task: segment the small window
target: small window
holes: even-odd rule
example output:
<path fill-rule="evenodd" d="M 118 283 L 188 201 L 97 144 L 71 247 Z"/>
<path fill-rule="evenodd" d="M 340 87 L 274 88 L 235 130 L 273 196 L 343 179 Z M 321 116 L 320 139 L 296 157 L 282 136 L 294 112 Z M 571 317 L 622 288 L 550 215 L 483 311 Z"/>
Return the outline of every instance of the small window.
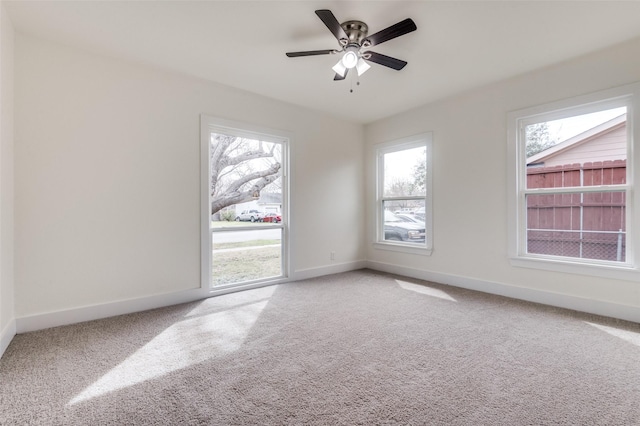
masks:
<path fill-rule="evenodd" d="M 540 267 L 540 262 L 554 265 L 563 264 L 584 267 L 634 269 L 638 266 L 633 255 L 633 229 L 637 222 L 637 212 L 630 203 L 633 184 L 632 175 L 633 162 L 629 154 L 633 145 L 633 105 L 637 97 L 638 85 L 627 87 L 553 104 L 511 113 L 509 121 L 510 171 L 515 177 L 515 187 L 510 186 L 510 255 L 512 259 L 539 262 L 517 265 Z"/>
<path fill-rule="evenodd" d="M 415 249 L 425 253 L 432 248 L 431 209 L 431 134 L 425 134 L 383 145 L 377 151 L 378 190 L 377 223 L 377 243 L 383 248 Z"/>

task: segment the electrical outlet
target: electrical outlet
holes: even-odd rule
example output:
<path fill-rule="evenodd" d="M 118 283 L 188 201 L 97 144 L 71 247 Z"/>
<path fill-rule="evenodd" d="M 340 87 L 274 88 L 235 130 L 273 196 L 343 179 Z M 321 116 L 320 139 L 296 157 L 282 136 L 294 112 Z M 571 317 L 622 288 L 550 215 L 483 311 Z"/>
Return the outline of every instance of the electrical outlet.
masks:
<path fill-rule="evenodd" d="M 335 260 L 335 252 L 331 251 L 333 252 L 330 252 L 330 260 L 333 260 L 331 261 Z"/>

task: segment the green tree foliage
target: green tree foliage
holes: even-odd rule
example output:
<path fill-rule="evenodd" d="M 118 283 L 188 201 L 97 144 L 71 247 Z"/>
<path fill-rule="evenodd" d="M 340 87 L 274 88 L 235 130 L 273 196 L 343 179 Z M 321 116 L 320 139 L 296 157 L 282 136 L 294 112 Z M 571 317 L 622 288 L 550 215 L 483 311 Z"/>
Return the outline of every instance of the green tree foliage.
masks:
<path fill-rule="evenodd" d="M 426 194 L 426 150 L 423 150 L 422 154 L 419 159 L 413 167 L 413 192 L 417 194 Z"/>
<path fill-rule="evenodd" d="M 525 130 L 526 144 L 526 157 L 528 158 L 545 150 L 555 145 L 557 141 L 551 138 L 548 125 L 545 121 L 541 123 L 537 123 L 526 126 Z"/>

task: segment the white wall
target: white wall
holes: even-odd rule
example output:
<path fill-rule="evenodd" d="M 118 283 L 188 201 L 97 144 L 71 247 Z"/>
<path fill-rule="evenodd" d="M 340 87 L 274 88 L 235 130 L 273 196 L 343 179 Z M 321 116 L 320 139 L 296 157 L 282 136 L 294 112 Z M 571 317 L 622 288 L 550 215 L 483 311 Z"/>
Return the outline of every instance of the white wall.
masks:
<path fill-rule="evenodd" d="M 27 319 L 39 315 L 126 300 L 184 292 L 200 286 L 199 173 L 200 113 L 292 132 L 292 245 L 294 249 L 294 277 L 316 275 L 342 268 L 350 268 L 364 258 L 362 213 L 364 176 L 363 127 L 238 90 L 136 64 L 124 62 L 17 34 L 15 45 L 15 175 L 16 197 L 15 244 L 16 318 Z M 329 212 L 316 206 L 337 206 L 339 218 L 331 217 Z M 328 252 L 336 251 L 337 260 L 331 263 Z"/>
<path fill-rule="evenodd" d="M 14 30 L 2 3 L 0 6 L 0 357 L 15 334 L 14 289 L 13 264 L 13 123 L 13 74 Z"/>
<path fill-rule="evenodd" d="M 375 203 L 373 157 L 375 144 L 427 131 L 434 131 L 433 165 L 434 175 L 434 251 L 431 257 L 408 255 L 376 249 L 367 241 L 367 258 L 371 267 L 496 293 L 640 321 L 640 283 L 512 267 L 507 257 L 507 180 L 514 178 L 507 175 L 507 115 L 510 111 L 596 91 L 640 80 L 640 63 L 637 59 L 640 48 L 640 39 L 613 48 L 493 85 L 391 117 L 366 126 L 365 137 L 367 148 L 367 205 L 371 208 Z M 369 215 L 368 228 L 372 236 L 374 226 Z"/>

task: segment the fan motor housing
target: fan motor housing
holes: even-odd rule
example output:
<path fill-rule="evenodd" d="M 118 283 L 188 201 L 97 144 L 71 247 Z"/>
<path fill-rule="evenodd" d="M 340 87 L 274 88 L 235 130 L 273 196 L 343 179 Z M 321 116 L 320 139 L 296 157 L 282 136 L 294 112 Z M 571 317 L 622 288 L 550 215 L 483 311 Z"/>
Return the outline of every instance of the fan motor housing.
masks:
<path fill-rule="evenodd" d="M 368 31 L 368 27 L 365 23 L 361 21 L 351 20 L 340 24 L 349 38 L 349 44 L 356 43 L 360 46 L 367 35 Z"/>

